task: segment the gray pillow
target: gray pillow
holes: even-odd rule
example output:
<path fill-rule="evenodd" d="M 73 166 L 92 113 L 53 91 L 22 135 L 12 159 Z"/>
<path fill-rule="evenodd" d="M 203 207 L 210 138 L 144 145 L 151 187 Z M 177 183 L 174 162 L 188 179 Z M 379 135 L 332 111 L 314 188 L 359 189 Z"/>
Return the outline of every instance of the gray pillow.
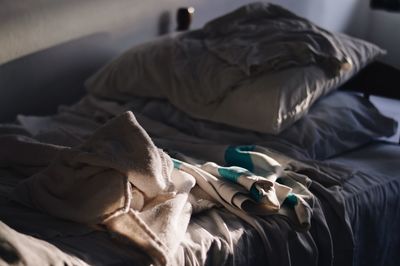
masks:
<path fill-rule="evenodd" d="M 277 134 L 301 118 L 318 98 L 336 88 L 351 77 L 366 65 L 384 52 L 379 47 L 367 42 L 341 34 L 329 32 L 300 17 L 278 6 L 266 3 L 252 3 L 244 6 L 226 15 L 207 23 L 202 29 L 171 36 L 167 36 L 145 44 L 134 47 L 113 61 L 87 80 L 86 85 L 89 92 L 100 97 L 125 101 L 137 96 L 161 98 L 167 99 L 175 106 L 193 117 L 264 133 Z"/>
<path fill-rule="evenodd" d="M 207 121 L 195 119 L 178 110 L 165 100 L 143 99 L 136 99 L 130 102 L 134 112 L 144 115 L 154 120 L 165 123 L 178 129 L 186 134 L 228 145 L 251 145 L 256 144 L 273 148 L 279 151 L 301 158 L 305 157 L 322 160 L 356 148 L 382 137 L 389 137 L 395 133 L 398 125 L 396 121 L 381 114 L 370 101 L 361 96 L 349 92 L 335 91 L 318 100 L 303 117 L 278 135 L 265 134 Z"/>
<path fill-rule="evenodd" d="M 309 112 L 293 125 L 282 132 L 279 136 L 280 137 L 306 150 L 307 155 L 311 158 L 322 160 L 356 148 L 378 138 L 391 136 L 396 133 L 398 125 L 396 121 L 381 114 L 375 106 L 368 100 L 361 96 L 345 92 L 334 92 L 318 100 L 311 108 Z"/>

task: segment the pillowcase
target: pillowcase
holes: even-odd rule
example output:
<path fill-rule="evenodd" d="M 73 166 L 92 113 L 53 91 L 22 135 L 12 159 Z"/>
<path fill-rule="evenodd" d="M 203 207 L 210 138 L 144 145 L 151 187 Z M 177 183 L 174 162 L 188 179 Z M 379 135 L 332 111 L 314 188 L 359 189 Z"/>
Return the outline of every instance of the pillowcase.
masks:
<path fill-rule="evenodd" d="M 256 144 L 272 148 L 285 154 L 289 154 L 300 159 L 305 157 L 319 160 L 323 160 L 364 145 L 373 140 L 391 136 L 395 133 L 398 125 L 396 121 L 381 114 L 369 100 L 359 95 L 350 92 L 334 91 L 319 99 L 310 109 L 309 112 L 296 122 L 278 135 L 265 134 L 207 121 L 195 119 L 178 110 L 165 100 L 154 100 L 146 98 L 136 98 L 129 103 L 135 113 L 143 115 L 153 120 L 165 123 L 189 135 L 228 145 L 251 145 Z"/>
<path fill-rule="evenodd" d="M 384 137 L 389 137 L 396 133 L 398 125 L 396 120 L 387 117 L 380 113 L 376 107 L 367 99 L 361 96 L 348 92 L 336 91 L 320 99 L 311 107 L 309 112 L 289 128 L 283 131 L 279 136 L 284 139 L 306 150 L 307 155 L 311 158 L 315 159 L 322 160 L 335 156 L 366 144 L 372 140 Z"/>
<path fill-rule="evenodd" d="M 341 34 L 329 32 L 318 27 L 306 19 L 301 18 L 279 6 L 266 3 L 253 3 L 244 6 L 226 15 L 207 23 L 202 29 L 165 37 L 134 47 L 113 61 L 87 80 L 86 85 L 88 91 L 96 96 L 117 100 L 126 101 L 137 96 L 163 98 L 167 99 L 176 107 L 194 117 L 264 133 L 277 134 L 302 117 L 319 97 L 338 87 L 384 51 L 370 43 Z"/>

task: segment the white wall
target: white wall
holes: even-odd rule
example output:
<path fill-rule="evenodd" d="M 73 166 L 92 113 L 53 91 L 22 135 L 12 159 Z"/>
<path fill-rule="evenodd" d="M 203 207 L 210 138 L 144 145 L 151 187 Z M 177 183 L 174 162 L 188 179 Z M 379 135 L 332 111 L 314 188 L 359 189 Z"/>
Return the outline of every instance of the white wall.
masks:
<path fill-rule="evenodd" d="M 139 42 L 155 36 L 157 32 L 158 20 L 160 13 L 168 11 L 171 17 L 171 28 L 174 28 L 175 11 L 178 6 L 194 6 L 196 10 L 193 27 L 199 27 L 209 20 L 251 1 L 247 0 L 148 0 L 56 0 L 17 0 L 0 0 L 0 31 L 1 35 L 0 42 L 0 64 L 25 55 L 84 36 L 90 33 L 106 33 L 117 34 L 116 29 L 120 32 L 130 32 L 132 37 L 128 42 Z M 366 0 L 272 0 L 271 2 L 280 4 L 330 30 L 347 32 L 356 36 L 364 37 L 365 7 Z"/>
<path fill-rule="evenodd" d="M 120 0 L 34 0 L 0 0 L 0 31 L 2 35 L 0 39 L 0 64 L 13 59 L 91 34 L 106 33 L 110 34 L 110 38 L 118 38 L 117 34 L 129 32 L 133 39 L 145 40 L 156 35 L 156 31 L 159 14 L 164 10 L 178 5 L 183 1 L 175 0 L 162 1 Z"/>
<path fill-rule="evenodd" d="M 388 51 L 387 55 L 381 60 L 400 68 L 400 13 L 392 13 L 385 11 L 374 11 L 376 10 L 370 12 L 369 29 L 367 37 L 366 35 L 367 40 L 375 43 Z"/>

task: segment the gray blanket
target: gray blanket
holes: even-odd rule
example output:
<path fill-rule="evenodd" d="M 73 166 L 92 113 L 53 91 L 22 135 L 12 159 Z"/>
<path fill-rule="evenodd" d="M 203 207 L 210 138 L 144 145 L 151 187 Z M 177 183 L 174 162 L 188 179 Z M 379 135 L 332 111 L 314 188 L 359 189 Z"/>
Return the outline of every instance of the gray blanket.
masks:
<path fill-rule="evenodd" d="M 58 217 L 86 224 L 94 230 L 100 230 L 96 226 L 100 225 L 142 251 L 149 256 L 140 257 L 133 255 L 132 259 L 140 264 L 154 263 L 187 264 L 225 263 L 230 264 L 245 263 L 235 251 L 244 252 L 246 243 L 236 236 L 235 227 L 242 223 L 241 219 L 219 208 L 222 204 L 202 190 L 193 191 L 194 181 L 190 176 L 173 173 L 168 155 L 157 148 L 162 148 L 171 156 L 196 166 L 210 160 L 224 166 L 224 155 L 227 145 L 191 136 L 165 124 L 136 113 L 136 118 L 127 113 L 100 127 L 107 120 L 127 110 L 129 106 L 87 97 L 75 106 L 62 109 L 58 115 L 51 117 L 19 117 L 20 127 L 11 136 L 9 129 L 1 138 L 2 149 L 0 155 L 2 166 L 11 167 L 25 176 L 34 175 L 22 183 L 16 191 L 18 201 Z M 283 154 L 290 147 L 282 144 L 279 152 L 271 148 L 263 149 L 265 155 L 272 156 L 287 172 L 302 173 L 292 178 L 297 182 L 304 183 L 300 177 L 306 175 L 310 180 L 308 190 L 315 195 L 307 202 L 311 212 L 311 228 L 307 230 L 296 228 L 295 219 L 289 212 L 264 216 L 253 216 L 249 223 L 258 223 L 258 228 L 247 225 L 244 234 L 254 242 L 263 243 L 264 250 L 258 244 L 247 250 L 250 257 L 255 256 L 253 263 L 273 265 L 350 265 L 352 260 L 352 237 L 340 191 L 341 175 L 333 173 L 328 175 L 324 165 L 302 158 L 302 163 Z M 212 242 L 203 242 L 208 239 L 207 230 L 224 235 L 225 244 L 216 249 Z M 12 246 L 18 233 L 2 234 L 5 242 Z M 127 205 L 125 189 L 129 189 L 133 200 Z M 22 250 L 21 257 L 25 259 L 30 255 Z M 144 177 L 144 183 L 138 183 L 137 176 Z M 192 215 L 192 208 L 199 214 Z M 229 217 L 230 223 L 222 217 Z M 264 235 L 260 235 L 260 227 Z"/>

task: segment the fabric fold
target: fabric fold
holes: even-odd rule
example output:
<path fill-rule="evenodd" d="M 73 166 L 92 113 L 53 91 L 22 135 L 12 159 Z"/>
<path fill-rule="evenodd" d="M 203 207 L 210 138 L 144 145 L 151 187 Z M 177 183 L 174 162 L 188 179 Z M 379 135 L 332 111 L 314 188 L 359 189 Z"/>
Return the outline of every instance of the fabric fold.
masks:
<path fill-rule="evenodd" d="M 111 120 L 97 130 L 86 140 L 82 144 L 75 147 L 62 149 L 57 152 L 53 161 L 43 170 L 20 183 L 15 190 L 14 196 L 16 200 L 61 218 L 95 226 L 102 225 L 110 232 L 134 246 L 144 251 L 153 261 L 155 265 L 167 265 L 171 263 L 171 258 L 184 235 L 191 215 L 191 207 L 188 201 L 188 195 L 195 182 L 193 178 L 187 175 L 182 175 L 171 177 L 173 169 L 171 158 L 161 150 L 156 147 L 148 135 L 138 123 L 131 112 L 126 112 Z"/>
<path fill-rule="evenodd" d="M 225 146 L 225 152 L 218 153 L 219 161 L 225 161 L 224 166 L 213 163 L 191 164 L 171 158 L 168 154 L 155 146 L 152 140 L 131 112 L 125 112 L 109 121 L 73 148 L 56 146 L 46 150 L 46 159 L 39 162 L 42 170 L 20 183 L 15 190 L 15 200 L 57 217 L 90 225 L 96 228 L 102 227 L 122 241 L 144 252 L 155 265 L 173 265 L 176 257 L 174 257 L 186 235 L 186 230 L 194 210 L 201 211 L 217 206 L 221 206 L 245 221 L 255 229 L 261 238 L 266 253 L 270 250 L 270 242 L 261 222 L 272 215 L 279 215 L 288 219 L 296 230 L 306 230 L 310 227 L 314 197 L 307 189 L 310 180 L 306 177 L 286 170 L 284 165 L 268 150 L 257 146 Z M 32 141 L 28 145 L 37 148 L 42 146 Z M 202 152 L 211 152 L 203 147 Z M 20 159 L 30 161 L 28 157 Z"/>

